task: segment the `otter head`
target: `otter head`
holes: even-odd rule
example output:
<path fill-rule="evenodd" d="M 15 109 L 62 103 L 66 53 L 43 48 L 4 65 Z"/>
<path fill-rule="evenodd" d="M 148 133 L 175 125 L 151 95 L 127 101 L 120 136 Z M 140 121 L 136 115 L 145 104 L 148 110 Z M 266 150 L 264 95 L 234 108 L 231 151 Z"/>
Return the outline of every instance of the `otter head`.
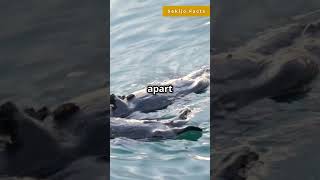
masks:
<path fill-rule="evenodd" d="M 116 117 L 124 117 L 128 116 L 131 112 L 131 111 L 128 106 L 127 102 L 126 102 L 124 97 L 114 95 L 113 93 L 111 96 L 110 94 L 110 102 L 111 116 Z"/>

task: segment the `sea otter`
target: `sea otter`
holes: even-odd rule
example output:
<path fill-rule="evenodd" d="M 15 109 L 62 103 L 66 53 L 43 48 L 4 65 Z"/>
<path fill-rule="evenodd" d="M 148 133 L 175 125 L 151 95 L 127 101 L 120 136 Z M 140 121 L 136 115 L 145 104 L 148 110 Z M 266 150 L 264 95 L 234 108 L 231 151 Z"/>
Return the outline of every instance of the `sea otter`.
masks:
<path fill-rule="evenodd" d="M 4 174 L 10 176 L 46 177 L 53 174 L 66 167 L 71 163 L 82 158 L 91 157 L 105 156 L 107 145 L 106 130 L 107 132 L 107 120 L 99 120 L 91 119 L 92 123 L 89 122 L 77 132 L 70 132 L 70 136 L 64 137 L 59 137 L 58 131 L 53 127 L 29 116 L 20 110 L 12 103 L 8 102 L 0 106 L 0 119 L 1 135 L 10 138 L 4 142 L 4 148 L 0 148 L 0 174 Z"/>
<path fill-rule="evenodd" d="M 187 109 L 183 111 L 182 110 L 181 114 L 174 118 L 168 119 L 164 119 L 150 120 L 146 119 L 142 120 L 119 118 L 111 117 L 110 121 L 110 138 L 123 137 L 133 139 L 150 140 L 173 139 L 177 139 L 196 140 L 202 136 L 202 129 L 198 127 L 192 126 L 185 126 L 188 122 L 187 118 L 191 111 L 190 109 Z"/>
<path fill-rule="evenodd" d="M 146 89 L 139 90 L 127 96 L 117 96 L 113 94 L 110 96 L 111 116 L 114 117 L 121 117 L 123 118 L 128 116 L 132 113 L 137 111 L 145 113 L 163 109 L 170 105 L 177 99 L 191 93 L 200 93 L 205 91 L 209 86 L 209 80 L 210 70 L 208 67 L 204 67 L 199 70 L 193 72 L 188 75 L 181 78 L 169 80 L 159 84 L 156 84 L 160 86 L 169 85 L 173 87 L 173 93 L 165 93 L 159 94 L 148 93 Z"/>
<path fill-rule="evenodd" d="M 272 29 L 260 34 L 258 37 L 250 41 L 246 44 L 236 49 L 231 50 L 228 52 L 216 54 L 211 56 L 211 65 L 214 69 L 210 80 L 214 83 L 212 90 L 211 97 L 214 114 L 219 116 L 225 111 L 235 111 L 258 100 L 265 98 L 269 98 L 278 102 L 290 102 L 303 97 L 309 92 L 312 87 L 312 83 L 319 73 L 320 41 L 317 39 L 320 34 L 320 22 L 316 21 L 309 24 L 303 21 L 297 22 L 278 28 Z"/>

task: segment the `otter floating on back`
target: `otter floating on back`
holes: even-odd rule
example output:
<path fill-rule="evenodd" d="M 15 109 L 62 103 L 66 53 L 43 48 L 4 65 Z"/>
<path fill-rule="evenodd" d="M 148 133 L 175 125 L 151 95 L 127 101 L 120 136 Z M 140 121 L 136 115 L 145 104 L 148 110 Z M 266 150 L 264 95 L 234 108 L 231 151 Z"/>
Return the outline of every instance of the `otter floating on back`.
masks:
<path fill-rule="evenodd" d="M 170 105 L 177 99 L 191 93 L 199 93 L 203 92 L 208 88 L 210 81 L 209 79 L 210 71 L 208 67 L 204 67 L 199 70 L 193 72 L 188 75 L 181 78 L 169 80 L 164 82 L 156 85 L 162 86 L 171 85 L 173 86 L 173 93 L 164 93 L 155 95 L 151 93 L 147 93 L 146 89 L 139 90 L 127 96 L 117 96 L 112 94 L 110 98 L 111 114 L 112 117 L 121 117 L 123 118 L 128 116 L 132 113 L 137 111 L 145 113 L 163 109 Z"/>

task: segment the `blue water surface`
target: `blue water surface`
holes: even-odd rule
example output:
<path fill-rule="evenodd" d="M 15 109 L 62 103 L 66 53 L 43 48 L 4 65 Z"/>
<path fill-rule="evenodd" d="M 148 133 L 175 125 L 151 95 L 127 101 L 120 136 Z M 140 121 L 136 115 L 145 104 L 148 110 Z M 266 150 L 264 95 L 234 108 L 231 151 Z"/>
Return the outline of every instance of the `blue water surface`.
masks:
<path fill-rule="evenodd" d="M 120 95 L 124 95 L 139 90 L 149 83 L 162 81 L 183 76 L 205 65 L 209 66 L 210 32 L 209 17 L 185 17 L 174 18 L 162 17 L 162 5 L 209 5 L 209 0 L 139 0 L 111 0 L 111 65 L 110 69 L 111 75 L 111 92 Z M 157 117 L 165 115 L 173 116 L 183 109 L 189 108 L 193 111 L 190 121 L 190 125 L 196 125 L 204 129 L 204 134 L 198 141 L 172 140 L 149 142 L 118 138 L 111 141 L 111 180 L 200 180 L 209 180 L 210 168 L 209 91 L 202 94 L 190 94 L 164 110 L 140 116 Z"/>

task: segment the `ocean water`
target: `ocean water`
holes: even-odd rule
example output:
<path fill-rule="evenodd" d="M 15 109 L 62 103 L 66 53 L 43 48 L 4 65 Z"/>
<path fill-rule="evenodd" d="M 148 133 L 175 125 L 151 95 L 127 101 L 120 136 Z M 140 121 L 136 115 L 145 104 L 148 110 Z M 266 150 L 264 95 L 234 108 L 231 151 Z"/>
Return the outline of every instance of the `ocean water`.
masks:
<path fill-rule="evenodd" d="M 118 95 L 126 95 L 137 90 L 144 88 L 146 84 L 181 77 L 203 66 L 208 66 L 210 57 L 210 17 L 174 18 L 162 17 L 162 5 L 186 5 L 190 4 L 199 5 L 209 5 L 209 0 L 170 1 L 166 0 L 159 1 L 153 0 L 111 0 L 111 27 L 110 31 L 111 61 L 110 73 L 111 93 Z M 139 141 L 122 138 L 118 138 L 111 141 L 111 180 L 195 180 L 208 180 L 210 173 L 210 135 L 209 90 L 201 94 L 191 94 L 181 99 L 164 110 L 146 114 L 136 114 L 135 116 L 159 117 L 164 115 L 173 116 L 183 109 L 190 108 L 192 112 L 189 124 L 198 126 L 204 129 L 203 135 L 198 141 L 176 140 L 168 140 L 153 142 Z"/>

